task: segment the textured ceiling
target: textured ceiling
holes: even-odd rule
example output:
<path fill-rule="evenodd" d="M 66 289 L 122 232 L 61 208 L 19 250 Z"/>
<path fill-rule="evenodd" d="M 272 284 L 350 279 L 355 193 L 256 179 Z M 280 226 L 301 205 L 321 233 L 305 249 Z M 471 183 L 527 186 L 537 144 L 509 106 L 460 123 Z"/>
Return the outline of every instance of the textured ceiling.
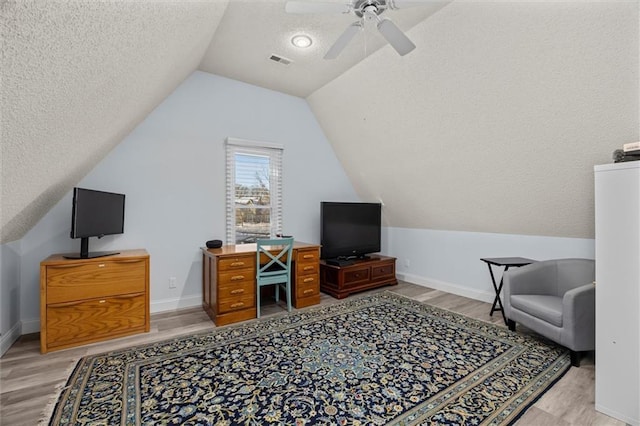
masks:
<path fill-rule="evenodd" d="M 98 1 L 0 0 L 1 55 L 1 163 L 0 244 L 19 239 L 192 72 L 198 69 L 308 99 L 334 148 L 363 199 L 383 199 L 391 226 L 590 237 L 593 232 L 591 165 L 608 161 L 611 149 L 638 137 L 638 2 L 626 1 L 495 0 L 431 1 L 411 9 L 385 12 L 417 45 L 417 49 L 402 58 L 384 42 L 375 28 L 366 27 L 336 60 L 326 61 L 321 58 L 355 17 L 347 15 L 289 15 L 284 12 L 285 0 L 202 0 L 192 1 L 124 0 Z M 289 40 L 297 32 L 308 34 L 315 41 L 309 49 L 294 49 Z M 268 60 L 273 53 L 292 60 L 287 66 Z M 504 181 L 511 196 L 495 195 Z M 483 216 L 467 212 L 468 205 L 476 205 Z M 525 152 L 532 160 L 510 161 Z M 536 203 L 543 205 L 547 216 L 538 214 Z M 511 179 L 522 179 L 523 191 Z M 564 158 L 574 159 L 567 168 Z"/>
<path fill-rule="evenodd" d="M 19 239 L 196 68 L 264 87 L 304 97 L 349 69 L 368 55 L 386 45 L 375 28 L 368 28 L 355 38 L 338 59 L 329 62 L 322 59 L 327 50 L 355 17 L 339 15 L 291 15 L 284 12 L 285 0 L 208 0 L 186 1 L 133 0 L 92 1 L 9 0 L 0 2 L 2 41 L 1 133 L 2 141 L 0 223 L 0 244 Z M 407 30 L 449 2 L 425 0 L 425 4 L 405 10 L 384 12 L 401 28 Z M 295 49 L 289 41 L 298 31 L 310 35 L 315 42 L 309 49 Z M 287 66 L 268 60 L 273 53 L 294 61 Z"/>
<path fill-rule="evenodd" d="M 227 5 L 226 1 L 169 2 L 165 1 L 39 1 L 9 1 L 1 3 L 2 35 L 2 68 L 1 113 L 2 144 L 1 243 L 19 239 L 90 170 L 192 72 L 198 67 Z"/>
<path fill-rule="evenodd" d="M 366 25 L 364 30 L 359 33 L 336 59 L 324 61 L 323 56 L 349 25 L 358 19 L 352 14 L 285 14 L 285 0 L 232 0 L 200 65 L 200 70 L 231 78 L 296 96 L 305 97 L 343 73 L 368 56 L 383 47 L 391 49 L 372 23 Z M 451 0 L 443 1 L 423 0 L 424 4 L 408 8 L 383 12 L 382 17 L 390 19 L 405 32 L 446 5 Z M 303 49 L 294 47 L 290 39 L 297 34 L 309 35 L 313 41 L 311 46 Z M 293 63 L 286 65 L 268 59 L 273 54 L 289 59 Z M 348 1 L 332 0 L 338 3 L 347 3 Z"/>

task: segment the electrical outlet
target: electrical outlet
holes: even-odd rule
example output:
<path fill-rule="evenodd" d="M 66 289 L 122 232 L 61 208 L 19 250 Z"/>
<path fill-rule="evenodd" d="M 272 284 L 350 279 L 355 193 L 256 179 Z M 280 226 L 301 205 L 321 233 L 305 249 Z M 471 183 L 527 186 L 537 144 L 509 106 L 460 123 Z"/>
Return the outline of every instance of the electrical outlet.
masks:
<path fill-rule="evenodd" d="M 172 288 L 176 288 L 176 277 L 169 277 L 169 288 L 174 289 Z"/>
<path fill-rule="evenodd" d="M 405 268 L 409 268 L 410 266 L 410 259 L 404 259 L 404 266 Z"/>

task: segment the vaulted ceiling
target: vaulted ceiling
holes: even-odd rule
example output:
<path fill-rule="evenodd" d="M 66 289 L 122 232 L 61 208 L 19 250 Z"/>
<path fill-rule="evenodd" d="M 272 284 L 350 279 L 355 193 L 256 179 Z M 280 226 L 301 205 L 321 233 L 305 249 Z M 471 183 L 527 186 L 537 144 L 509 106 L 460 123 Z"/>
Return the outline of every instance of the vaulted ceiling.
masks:
<path fill-rule="evenodd" d="M 91 1 L 8 0 L 0 4 L 2 40 L 1 99 L 1 243 L 20 239 L 30 228 L 191 73 L 198 69 L 307 99 L 362 198 L 383 199 L 392 226 L 588 237 L 593 236 L 591 165 L 609 160 L 611 150 L 638 137 L 638 3 L 630 1 L 592 2 L 562 1 L 429 1 L 411 9 L 385 12 L 419 47 L 402 58 L 388 46 L 374 27 L 365 27 L 336 60 L 326 61 L 321 57 L 355 17 L 348 15 L 292 15 L 284 12 L 285 0 Z M 314 40 L 308 49 L 293 48 L 291 38 L 301 32 Z M 269 59 L 273 55 L 289 59 L 289 65 Z M 468 211 L 474 205 L 483 215 Z M 540 215 L 539 208 L 555 216 Z"/>
<path fill-rule="evenodd" d="M 295 15 L 285 13 L 285 0 L 205 0 L 184 2 L 142 1 L 85 2 L 34 1 L 2 1 L 2 165 L 1 243 L 19 239 L 65 194 L 192 72 L 198 69 L 290 94 L 305 97 L 383 46 L 385 41 L 372 28 L 362 32 L 335 61 L 321 59 L 326 50 L 355 18 L 351 16 Z M 433 1 L 416 8 L 394 12 L 393 20 L 406 31 L 445 5 L 447 1 Z M 291 37 L 300 32 L 312 37 L 312 47 L 297 50 L 291 43 Z M 292 63 L 285 65 L 269 59 L 273 54 L 289 59 Z"/>

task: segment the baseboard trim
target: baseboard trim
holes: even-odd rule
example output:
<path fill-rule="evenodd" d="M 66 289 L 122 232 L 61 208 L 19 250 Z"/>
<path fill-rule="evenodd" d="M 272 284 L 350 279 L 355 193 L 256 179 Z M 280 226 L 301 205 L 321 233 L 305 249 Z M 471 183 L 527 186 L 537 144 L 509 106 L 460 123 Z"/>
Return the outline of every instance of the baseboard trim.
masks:
<path fill-rule="evenodd" d="M 494 292 L 484 292 L 454 284 L 430 278 L 404 273 L 396 272 L 397 279 L 422 286 L 473 299 L 489 303 L 493 303 L 495 296 Z"/>
<path fill-rule="evenodd" d="M 21 335 L 21 323 L 17 322 L 14 326 L 5 333 L 4 333 L 0 339 L 0 356 L 4 355 L 4 354 L 13 344 Z"/>
<path fill-rule="evenodd" d="M 595 406 L 595 410 L 606 415 L 626 423 L 628 425 L 636 426 L 640 424 L 640 419 L 634 419 L 624 414 L 618 412 L 614 410 L 604 407 L 600 404 L 596 403 Z"/>
<path fill-rule="evenodd" d="M 150 313 L 157 313 L 200 306 L 202 305 L 202 295 L 194 295 L 191 296 L 153 301 L 150 304 Z"/>
<path fill-rule="evenodd" d="M 22 335 L 35 333 L 39 333 L 41 328 L 40 325 L 40 319 L 38 318 L 39 319 L 34 319 L 22 320 L 21 323 L 21 333 Z"/>

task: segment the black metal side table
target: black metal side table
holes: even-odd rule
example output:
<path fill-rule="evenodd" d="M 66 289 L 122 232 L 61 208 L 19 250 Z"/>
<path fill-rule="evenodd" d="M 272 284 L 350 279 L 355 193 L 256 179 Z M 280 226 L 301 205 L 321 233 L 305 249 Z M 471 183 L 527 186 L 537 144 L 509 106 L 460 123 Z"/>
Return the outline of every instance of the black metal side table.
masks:
<path fill-rule="evenodd" d="M 519 257 L 503 257 L 499 258 L 481 258 L 480 260 L 487 263 L 496 295 L 490 312 L 491 317 L 495 311 L 501 311 L 505 324 L 507 324 L 507 319 L 505 315 L 504 310 L 500 296 L 500 292 L 502 291 L 504 274 L 510 267 L 521 267 L 536 262 L 535 260 Z M 498 285 L 496 282 L 494 274 L 491 265 L 500 266 L 504 266 L 503 274 Z"/>

